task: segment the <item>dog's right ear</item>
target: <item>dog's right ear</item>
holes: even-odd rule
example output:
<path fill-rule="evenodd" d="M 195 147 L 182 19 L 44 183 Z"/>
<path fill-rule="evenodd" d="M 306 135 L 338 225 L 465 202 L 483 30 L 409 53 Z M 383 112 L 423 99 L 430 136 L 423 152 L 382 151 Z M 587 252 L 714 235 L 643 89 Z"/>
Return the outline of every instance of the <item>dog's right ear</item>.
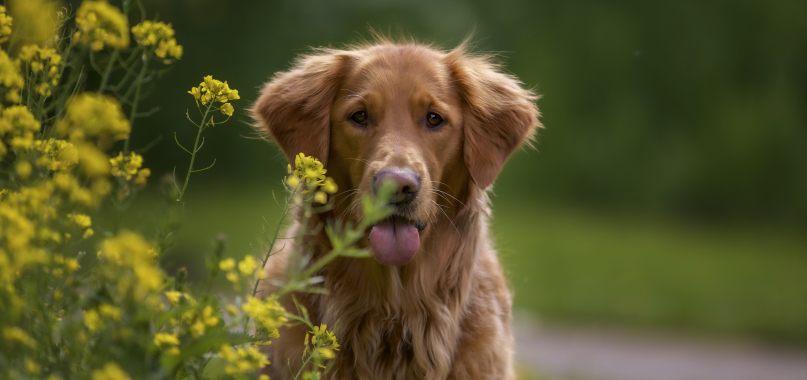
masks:
<path fill-rule="evenodd" d="M 294 157 L 300 153 L 317 158 L 327 166 L 330 131 L 330 107 L 336 96 L 339 82 L 349 58 L 345 52 L 327 49 L 323 49 L 311 54 L 300 57 L 289 71 L 276 73 L 272 79 L 264 86 L 258 99 L 251 109 L 252 116 L 256 121 L 256 127 L 263 136 L 268 133 L 281 149 L 293 166 L 295 161 Z"/>

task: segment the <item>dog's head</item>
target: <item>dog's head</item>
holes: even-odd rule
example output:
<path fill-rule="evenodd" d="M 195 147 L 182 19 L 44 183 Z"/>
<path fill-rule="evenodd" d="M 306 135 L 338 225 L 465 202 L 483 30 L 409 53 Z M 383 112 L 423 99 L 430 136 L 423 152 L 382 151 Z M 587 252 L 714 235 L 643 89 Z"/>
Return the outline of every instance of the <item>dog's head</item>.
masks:
<path fill-rule="evenodd" d="M 347 50 L 323 49 L 301 57 L 290 71 L 278 73 L 265 86 L 252 111 L 261 128 L 274 139 L 293 165 L 295 155 L 301 152 L 320 159 L 343 192 L 338 194 L 334 212 L 344 218 L 358 219 L 361 207 L 354 207 L 360 194 L 374 192 L 382 181 L 392 181 L 398 188 L 393 200 L 395 215 L 371 229 L 369 236 L 375 258 L 381 264 L 399 266 L 411 261 L 435 223 L 445 217 L 448 223 L 466 204 L 473 187 L 484 190 L 492 184 L 509 156 L 525 142 L 529 142 L 539 124 L 534 93 L 524 89 L 515 77 L 502 73 L 490 57 L 470 54 L 462 47 L 446 52 L 419 44 L 383 42 Z"/>

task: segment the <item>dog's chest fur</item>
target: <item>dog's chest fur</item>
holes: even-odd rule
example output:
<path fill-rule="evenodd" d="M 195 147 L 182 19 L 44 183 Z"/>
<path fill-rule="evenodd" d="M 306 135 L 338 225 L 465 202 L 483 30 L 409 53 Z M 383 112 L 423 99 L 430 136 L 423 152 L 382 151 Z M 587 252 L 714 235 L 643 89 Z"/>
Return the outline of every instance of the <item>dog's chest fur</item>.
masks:
<path fill-rule="evenodd" d="M 438 231 L 440 238 L 429 241 L 425 251 L 435 253 L 422 257 L 429 262 L 415 266 L 418 271 L 376 265 L 372 260 L 340 259 L 323 272 L 328 295 L 297 295 L 297 301 L 307 308 L 315 324 L 324 323 L 335 330 L 341 349 L 325 378 L 339 379 L 511 379 L 510 294 L 494 252 L 487 241 L 485 216 L 471 212 L 456 226 Z M 270 347 L 274 364 L 270 368 L 273 380 L 290 378 L 287 364 L 299 368 L 299 354 L 303 349 L 304 329 L 282 329 L 279 337 Z M 293 302 L 284 299 L 287 308 L 294 310 Z"/>

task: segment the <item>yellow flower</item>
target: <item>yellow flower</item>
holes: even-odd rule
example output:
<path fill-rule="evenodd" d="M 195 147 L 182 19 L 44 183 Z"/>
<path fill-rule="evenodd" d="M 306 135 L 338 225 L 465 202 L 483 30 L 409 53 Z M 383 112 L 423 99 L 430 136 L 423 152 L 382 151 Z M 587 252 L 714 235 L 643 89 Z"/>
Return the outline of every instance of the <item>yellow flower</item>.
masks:
<path fill-rule="evenodd" d="M 100 314 L 106 317 L 108 317 L 116 321 L 120 321 L 122 314 L 122 310 L 115 306 L 107 304 L 101 304 L 99 307 Z"/>
<path fill-rule="evenodd" d="M 232 116 L 234 109 L 230 103 L 224 103 L 220 108 L 221 112 L 226 115 L 228 116 Z"/>
<path fill-rule="evenodd" d="M 219 264 L 219 268 L 223 271 L 228 271 L 232 270 L 235 266 L 236 264 L 235 260 L 231 258 L 227 258 L 229 259 L 222 260 Z"/>
<path fill-rule="evenodd" d="M 176 346 L 180 344 L 178 337 L 176 333 L 171 334 L 165 333 L 155 333 L 154 344 L 163 349 L 173 347 L 171 346 Z"/>
<path fill-rule="evenodd" d="M 134 291 L 136 297 L 141 299 L 160 288 L 163 284 L 164 280 L 154 256 L 148 253 L 152 246 L 139 235 L 123 229 L 117 236 L 108 238 L 101 242 L 98 257 L 103 259 L 112 265 L 110 275 L 115 275 L 120 281 L 118 285 L 120 292 Z M 129 270 L 134 274 L 135 283 L 126 282 L 128 277 L 120 274 L 120 269 Z"/>
<path fill-rule="evenodd" d="M 318 345 L 321 347 L 329 347 L 337 351 L 339 350 L 339 345 L 337 342 L 336 338 L 332 332 L 327 331 L 327 327 L 324 323 L 319 326 L 314 326 L 314 330 L 309 332 L 312 334 L 311 339 L 311 343 L 314 345 Z"/>
<path fill-rule="evenodd" d="M 143 157 L 133 152 L 128 156 L 124 157 L 122 152 L 119 152 L 118 156 L 109 160 L 112 167 L 111 172 L 113 176 L 120 177 L 125 177 L 126 180 L 130 180 L 134 175 L 138 174 L 138 170 L 142 165 L 143 161 Z"/>
<path fill-rule="evenodd" d="M 288 186 L 292 189 L 296 189 L 300 182 L 299 178 L 296 176 L 288 176 L 285 181 Z"/>
<path fill-rule="evenodd" d="M 252 255 L 247 255 L 244 260 L 238 263 L 238 268 L 241 273 L 246 276 L 252 275 L 257 267 L 257 263 Z"/>
<path fill-rule="evenodd" d="M 193 336 L 198 337 L 203 335 L 205 331 L 205 327 L 204 323 L 200 320 L 196 320 L 189 328 L 190 331 Z"/>
<path fill-rule="evenodd" d="M 162 22 L 155 22 L 147 20 L 132 27 L 132 32 L 138 44 L 142 46 L 147 46 L 158 45 L 154 54 L 163 59 L 169 56 L 175 59 L 181 59 L 183 52 L 183 47 L 179 45 L 174 37 L 175 32 L 170 24 L 166 24 Z M 173 60 L 164 60 L 164 63 L 170 64 Z"/>
<path fill-rule="evenodd" d="M 98 370 L 94 370 L 92 373 L 92 380 L 131 380 L 131 377 L 117 365 L 111 362 L 107 362 L 102 369 Z"/>
<path fill-rule="evenodd" d="M 85 228 L 90 227 L 92 223 L 90 216 L 83 214 L 70 213 L 67 216 L 68 221 L 72 222 L 80 228 Z"/>
<path fill-rule="evenodd" d="M 338 189 L 338 187 L 335 182 L 331 177 L 326 177 L 325 181 L 324 182 L 321 187 L 322 190 L 328 193 L 335 194 Z"/>
<path fill-rule="evenodd" d="M 123 140 L 127 138 L 130 132 L 129 122 L 117 100 L 111 96 L 88 93 L 80 93 L 68 104 L 65 116 L 54 125 L 59 136 L 68 136 L 73 143 L 91 138 L 97 138 L 100 146 L 107 146 L 117 140 Z"/>
<path fill-rule="evenodd" d="M 103 324 L 97 311 L 93 310 L 84 310 L 84 321 L 86 326 L 90 332 L 94 332 L 101 328 L 102 328 Z"/>
<path fill-rule="evenodd" d="M 25 44 L 37 44 L 45 46 L 53 43 L 59 34 L 57 28 L 61 24 L 65 21 L 63 15 L 59 15 L 60 2 L 49 0 L 18 0 L 11 2 L 9 9 L 11 15 L 17 21 L 14 26 L 13 30 L 15 41 Z"/>
<path fill-rule="evenodd" d="M 202 104 L 206 104 L 212 100 L 222 103 L 226 103 L 231 100 L 235 100 L 240 99 L 240 97 L 237 90 L 231 89 L 226 81 L 223 82 L 212 78 L 212 76 L 206 76 L 203 81 L 198 87 L 201 94 L 201 98 Z M 226 114 L 224 106 L 222 106 L 222 112 Z M 191 94 L 196 97 L 193 88 Z"/>
<path fill-rule="evenodd" d="M 208 326 L 216 326 L 219 322 L 219 321 L 218 317 L 214 316 L 213 313 L 213 308 L 209 305 L 203 309 L 202 315 L 201 317 L 203 322 Z"/>
<path fill-rule="evenodd" d="M 230 375 L 238 373 L 248 373 L 264 367 L 270 363 L 264 354 L 253 346 L 245 348 L 239 348 L 234 351 L 229 345 L 223 345 L 217 355 L 226 361 L 225 372 Z"/>
<path fill-rule="evenodd" d="M 327 197 L 326 193 L 321 191 L 317 191 L 314 195 L 314 200 L 316 203 L 325 204 L 327 203 Z"/>
<path fill-rule="evenodd" d="M 302 153 L 299 153 L 295 158 L 295 169 L 293 173 L 301 179 L 306 181 L 308 183 L 314 183 L 321 184 L 325 178 L 325 174 L 327 171 L 319 160 L 310 156 L 306 156 Z"/>
<path fill-rule="evenodd" d="M 190 94 L 197 100 L 201 99 L 201 91 L 199 87 L 193 87 L 188 93 Z"/>
<path fill-rule="evenodd" d="M 323 358 L 328 359 L 332 359 L 335 357 L 335 353 L 330 348 L 324 347 L 322 347 L 317 350 L 318 352 Z"/>
<path fill-rule="evenodd" d="M 12 342 L 16 341 L 32 349 L 36 349 L 37 345 L 36 341 L 32 338 L 23 330 L 17 327 L 5 327 L 3 330 L 3 336 L 6 341 Z"/>
<path fill-rule="evenodd" d="M 39 132 L 41 125 L 26 106 L 13 106 L 2 110 L 0 117 L 0 137 L 3 137 L 14 150 L 20 152 L 24 152 L 33 148 L 35 144 L 34 134 Z"/>
<path fill-rule="evenodd" d="M 270 380 L 270 377 L 267 375 L 264 374 L 259 376 L 259 380 Z"/>
<path fill-rule="evenodd" d="M 86 239 L 92 236 L 93 236 L 94 232 L 92 228 L 87 228 L 82 236 L 82 238 Z"/>
<path fill-rule="evenodd" d="M 103 49 L 105 45 L 115 48 L 124 49 L 128 48 L 129 44 L 129 34 L 128 21 L 125 15 L 121 13 L 120 9 L 107 3 L 105 0 L 96 1 L 92 0 L 84 0 L 76 13 L 76 26 L 78 30 L 74 35 L 74 39 L 83 44 L 91 46 L 93 50 L 98 51 Z"/>
<path fill-rule="evenodd" d="M 65 266 L 71 273 L 79 268 L 79 264 L 77 260 L 72 258 L 70 258 L 65 260 Z"/>
<path fill-rule="evenodd" d="M 25 83 L 24 78 L 17 64 L 9 57 L 5 51 L 0 50 L 0 84 L 7 89 L 5 100 L 15 103 L 20 103 L 20 92 Z"/>
<path fill-rule="evenodd" d="M 271 335 L 277 334 L 277 329 L 283 326 L 288 320 L 285 309 L 280 304 L 274 297 L 269 297 L 262 301 L 260 299 L 250 296 L 242 306 L 242 310 L 251 318 L 255 321 L 257 328 Z"/>
<path fill-rule="evenodd" d="M 30 175 L 32 171 L 32 165 L 27 161 L 21 161 L 23 162 L 18 162 L 15 166 L 15 168 L 19 176 L 22 180 L 26 180 Z"/>
<path fill-rule="evenodd" d="M 35 362 L 29 358 L 25 358 L 25 363 L 26 371 L 30 374 L 39 374 L 41 370 L 41 367 Z"/>
<path fill-rule="evenodd" d="M 0 43 L 3 43 L 7 41 L 12 32 L 11 26 L 13 22 L 13 18 L 7 14 L 5 6 L 0 6 Z"/>
<path fill-rule="evenodd" d="M 57 85 L 60 78 L 60 69 L 62 61 L 62 57 L 55 49 L 40 47 L 36 45 L 27 45 L 22 47 L 17 59 L 18 66 L 21 66 L 21 62 L 25 62 L 34 75 L 34 79 L 38 78 L 40 72 L 48 72 L 47 80 L 35 86 L 35 91 L 41 95 L 50 96 L 51 91 L 49 87 Z"/>
<path fill-rule="evenodd" d="M 146 168 L 139 170 L 135 179 L 135 183 L 140 186 L 145 186 L 147 182 L 147 178 L 151 175 L 151 173 L 150 169 Z"/>
<path fill-rule="evenodd" d="M 165 292 L 165 294 L 169 302 L 172 306 L 176 306 L 179 302 L 183 294 L 182 292 L 176 291 L 167 291 L 169 292 Z"/>
<path fill-rule="evenodd" d="M 36 150 L 43 154 L 36 161 L 37 165 L 45 168 L 50 171 L 65 170 L 69 170 L 78 162 L 79 158 L 78 151 L 74 145 L 64 140 L 54 139 L 52 138 L 47 140 L 36 140 L 34 145 Z"/>
<path fill-rule="evenodd" d="M 86 176 L 91 177 L 98 177 L 108 175 L 110 172 L 109 158 L 100 150 L 91 144 L 83 143 L 75 145 L 78 152 L 78 160 L 81 168 Z"/>

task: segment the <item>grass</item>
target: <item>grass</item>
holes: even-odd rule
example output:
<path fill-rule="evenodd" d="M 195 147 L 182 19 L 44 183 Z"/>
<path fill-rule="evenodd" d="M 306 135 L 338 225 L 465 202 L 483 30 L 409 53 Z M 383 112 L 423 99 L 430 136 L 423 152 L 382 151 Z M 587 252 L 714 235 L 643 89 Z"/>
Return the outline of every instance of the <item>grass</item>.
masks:
<path fill-rule="evenodd" d="M 492 227 L 495 240 L 515 293 L 515 307 L 528 310 L 545 320 L 562 323 L 604 324 L 670 330 L 679 329 L 709 334 L 784 342 L 807 345 L 807 256 L 807 241 L 799 234 L 759 229 L 688 225 L 631 217 L 588 213 L 571 207 L 544 202 L 525 203 L 511 197 L 494 197 L 495 215 Z M 227 234 L 229 242 L 229 256 L 241 257 L 258 244 L 264 218 L 274 224 L 279 213 L 271 192 L 280 186 L 241 186 L 223 184 L 214 187 L 202 186 L 192 187 L 188 195 L 183 229 L 179 233 L 176 251 L 167 259 L 166 267 L 188 266 L 191 275 L 204 272 L 203 260 L 212 250 L 211 241 L 219 233 Z M 156 214 L 154 197 L 145 196 L 131 209 L 130 228 L 136 228 Z"/>
<path fill-rule="evenodd" d="M 515 292 L 515 307 L 529 310 L 550 321 L 572 323 L 614 324 L 654 328 L 691 330 L 713 334 L 803 344 L 807 343 L 807 254 L 807 241 L 797 234 L 748 228 L 730 228 L 675 224 L 638 218 L 591 214 L 570 207 L 541 203 L 526 204 L 508 201 L 504 198 L 498 201 L 493 226 L 501 256 Z"/>

